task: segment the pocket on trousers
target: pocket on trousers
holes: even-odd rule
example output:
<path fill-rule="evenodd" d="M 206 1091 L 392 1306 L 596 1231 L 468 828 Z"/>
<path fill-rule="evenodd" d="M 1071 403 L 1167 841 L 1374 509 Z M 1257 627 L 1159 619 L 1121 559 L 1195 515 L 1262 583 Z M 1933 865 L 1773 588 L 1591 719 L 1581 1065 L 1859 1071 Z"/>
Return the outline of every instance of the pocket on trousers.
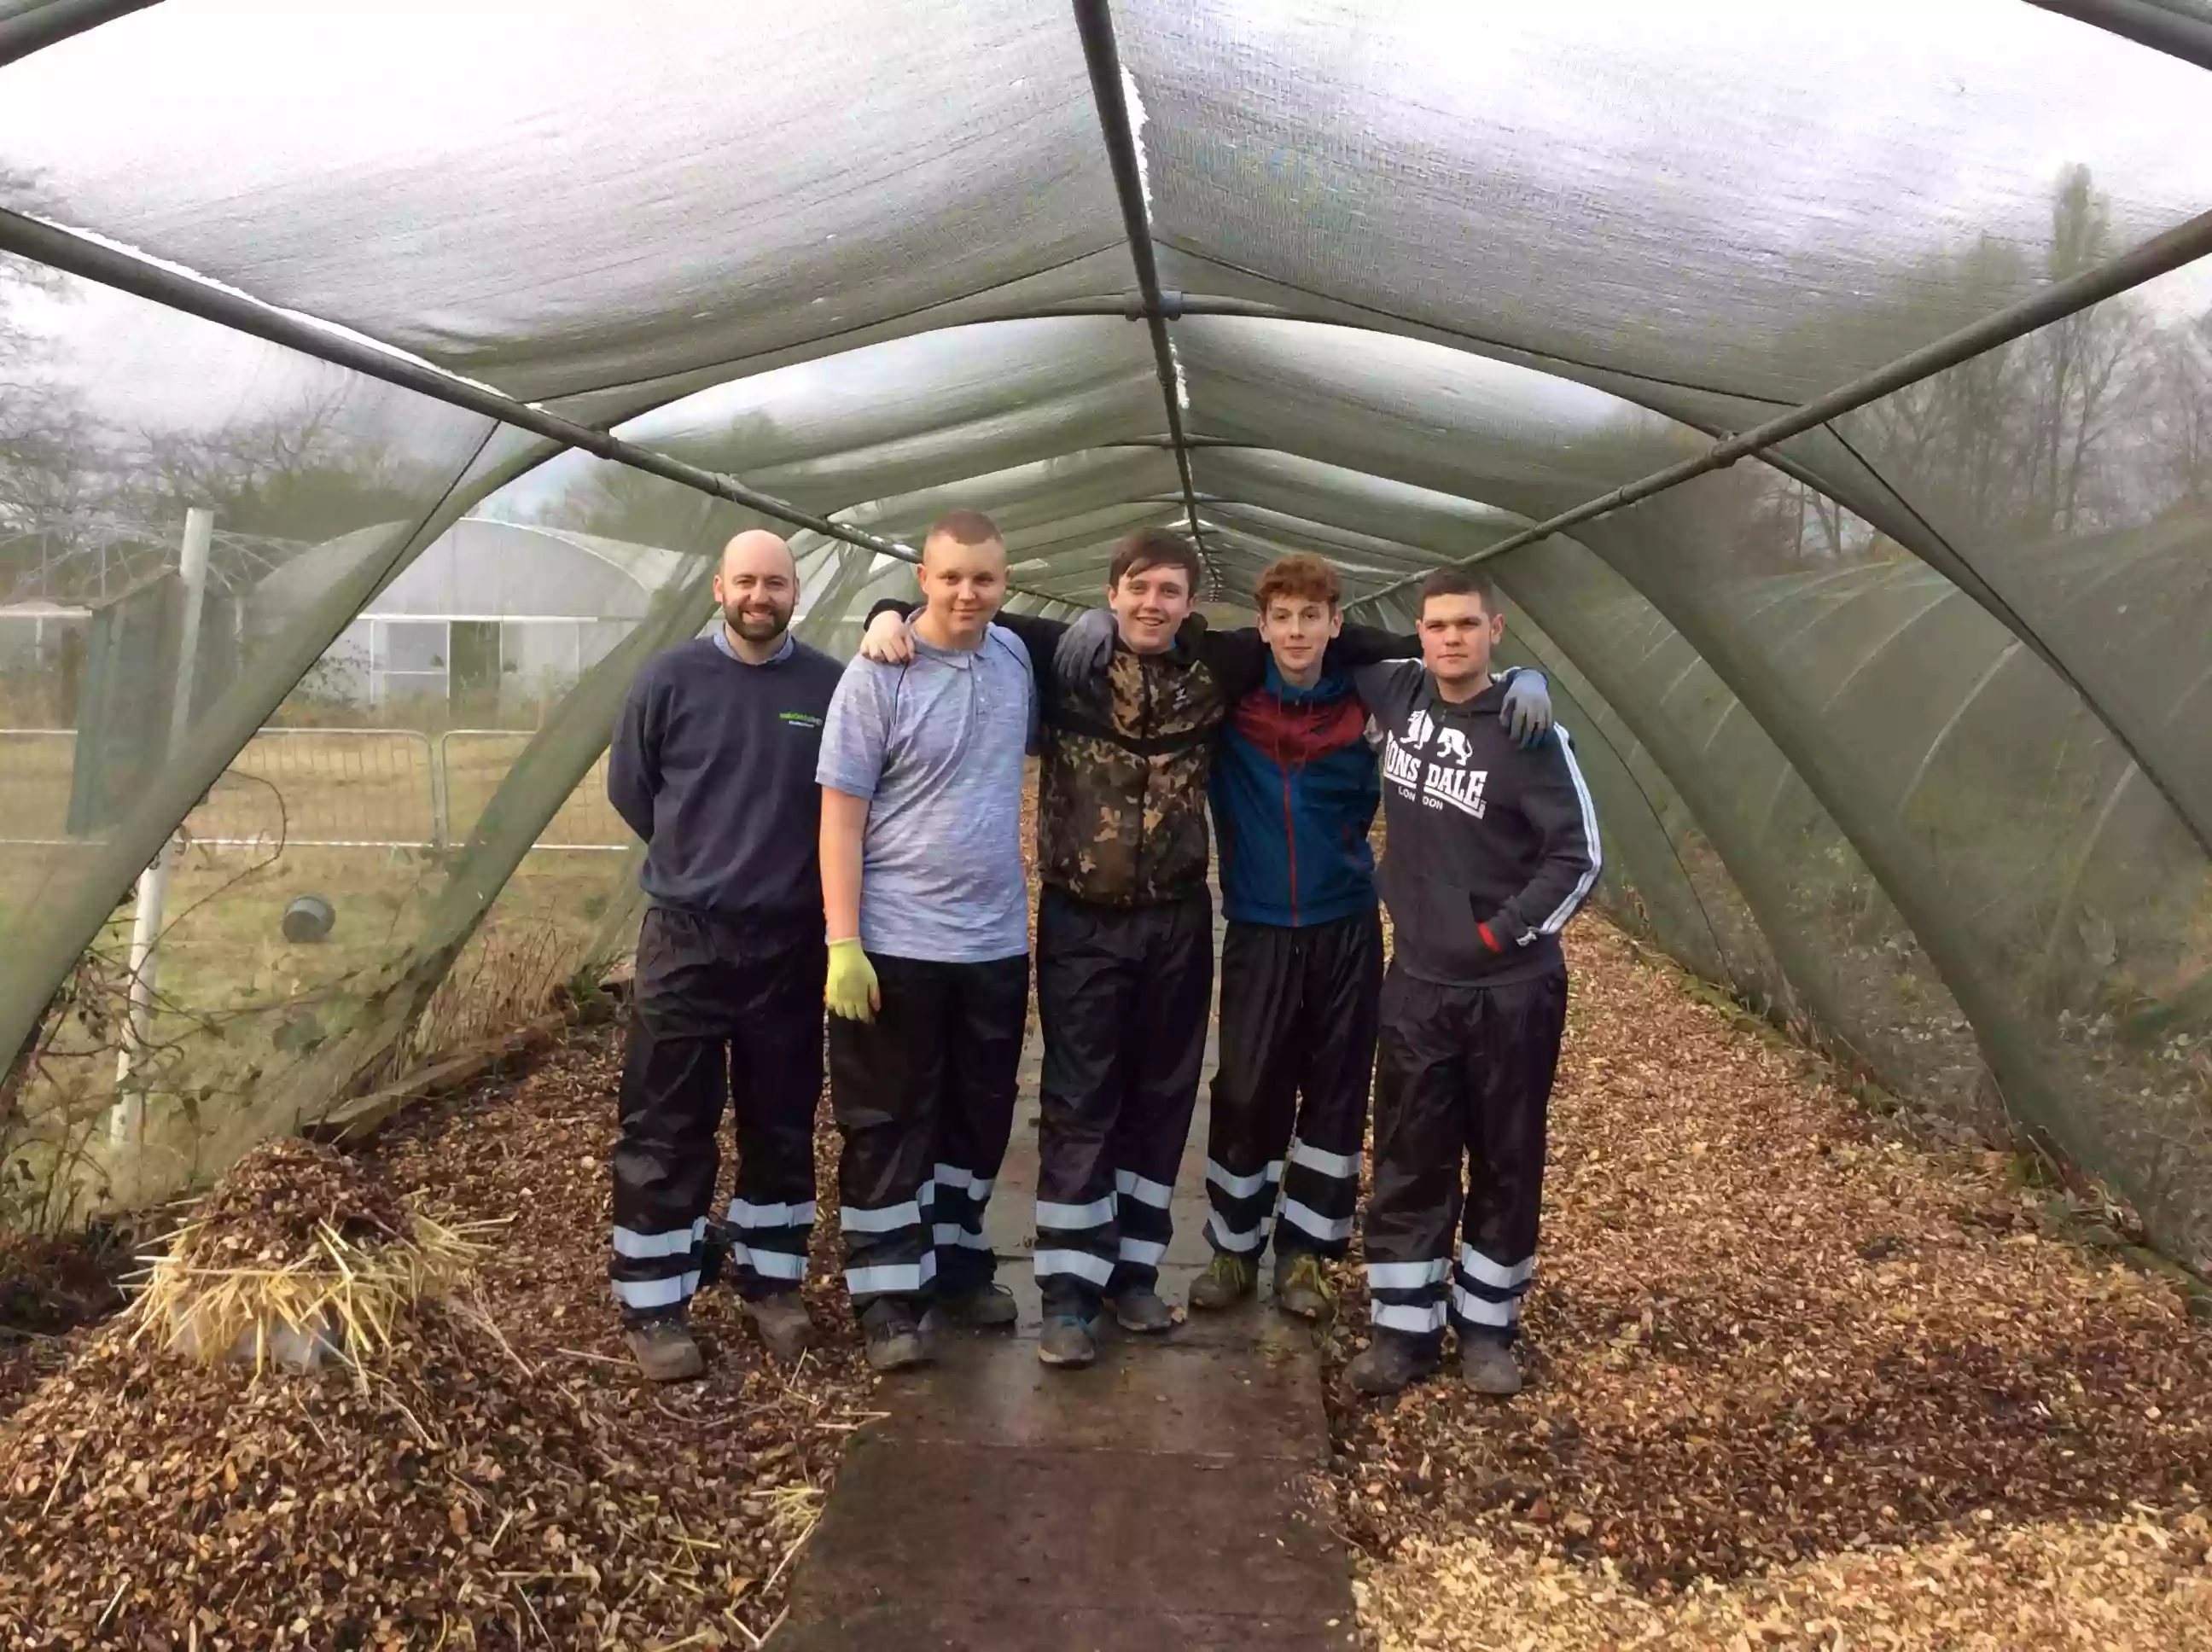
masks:
<path fill-rule="evenodd" d="M 700 968 L 712 963 L 712 953 L 701 932 L 700 920 L 694 914 L 650 906 L 642 916 L 635 955 L 632 997 L 635 1009 L 649 1017 L 658 1011 L 682 1011 L 682 1002 Z"/>

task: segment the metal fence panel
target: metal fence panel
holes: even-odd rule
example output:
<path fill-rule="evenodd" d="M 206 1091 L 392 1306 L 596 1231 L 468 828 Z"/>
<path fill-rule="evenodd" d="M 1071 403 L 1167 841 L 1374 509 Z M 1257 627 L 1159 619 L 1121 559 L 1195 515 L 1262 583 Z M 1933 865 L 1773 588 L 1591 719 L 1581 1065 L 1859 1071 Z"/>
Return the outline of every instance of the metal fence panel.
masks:
<path fill-rule="evenodd" d="M 516 760 L 533 737 L 532 731 L 457 729 L 439 738 L 440 767 L 446 784 L 451 833 L 456 841 L 467 836 Z M 535 847 L 550 850 L 617 852 L 631 847 L 636 841 L 608 800 L 606 793 L 606 758 L 604 753 L 537 839 Z"/>
<path fill-rule="evenodd" d="M 264 847 L 278 842 L 305 847 L 431 847 L 443 841 L 441 799 L 432 742 L 414 730 L 271 727 L 258 732 L 185 819 L 183 834 L 191 841 L 213 847 Z M 8 801 L 0 817 L 0 844 L 59 846 L 74 841 L 65 831 L 76 738 L 70 729 L 0 729 L 0 793 Z"/>
<path fill-rule="evenodd" d="M 435 738 L 416 730 L 271 727 L 259 731 L 186 819 L 185 832 L 190 841 L 216 847 L 264 847 L 280 841 L 294 847 L 441 848 L 467 835 L 532 734 L 528 731 L 455 730 Z M 71 842 L 66 827 L 76 740 L 70 729 L 0 729 L 0 846 L 62 846 Z M 606 799 L 604 756 L 538 839 L 536 848 L 620 853 L 635 841 Z"/>
<path fill-rule="evenodd" d="M 377 847 L 434 846 L 441 841 L 432 743 L 418 731 L 391 729 L 266 728 L 256 735 L 187 818 L 185 831 L 192 840 L 224 846 L 257 846 L 279 841 L 306 846 Z"/>
<path fill-rule="evenodd" d="M 5 799 L 0 818 L 0 842 L 16 844 L 59 844 L 67 842 L 66 828 L 74 762 L 75 732 L 69 729 L 0 729 L 0 799 Z"/>

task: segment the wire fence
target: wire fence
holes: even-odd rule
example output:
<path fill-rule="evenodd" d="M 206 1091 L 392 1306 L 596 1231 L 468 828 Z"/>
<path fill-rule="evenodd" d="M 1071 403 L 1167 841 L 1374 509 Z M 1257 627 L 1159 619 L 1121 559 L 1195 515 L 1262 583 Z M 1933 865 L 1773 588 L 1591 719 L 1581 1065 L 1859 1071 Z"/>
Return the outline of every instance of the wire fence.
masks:
<path fill-rule="evenodd" d="M 527 731 L 453 730 L 437 736 L 407 729 L 267 728 L 258 732 L 186 818 L 183 830 L 189 841 L 212 847 L 267 848 L 276 844 L 318 847 L 441 850 L 466 839 L 532 736 Z M 83 841 L 68 833 L 76 736 L 70 729 L 0 729 L 0 847 L 62 847 Z M 537 850 L 594 853 L 626 851 L 635 840 L 607 800 L 604 756 L 535 841 Z"/>

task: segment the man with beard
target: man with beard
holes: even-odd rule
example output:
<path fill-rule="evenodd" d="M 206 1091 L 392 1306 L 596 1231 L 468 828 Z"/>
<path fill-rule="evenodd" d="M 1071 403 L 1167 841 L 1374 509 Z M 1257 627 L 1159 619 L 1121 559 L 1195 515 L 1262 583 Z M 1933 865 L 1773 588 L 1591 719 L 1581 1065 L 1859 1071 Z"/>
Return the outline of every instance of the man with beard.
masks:
<path fill-rule="evenodd" d="M 823 1080 L 823 995 L 826 963 L 817 851 L 820 794 L 816 780 L 822 729 L 842 671 L 834 660 L 787 635 L 799 587 L 790 548 L 774 533 L 751 529 L 728 542 L 713 586 L 723 617 L 710 635 L 659 654 L 642 668 L 627 698 L 610 753 L 610 801 L 647 847 L 640 881 L 650 901 L 640 930 L 615 1152 L 612 1280 L 634 1356 L 647 1377 L 666 1382 L 699 1375 L 704 1362 L 685 1321 L 706 1260 L 720 1115 L 731 1105 L 739 1153 L 736 1193 L 728 1208 L 727 1261 L 766 1345 L 780 1357 L 796 1357 L 811 1342 L 811 1327 L 799 1293 L 815 1212 L 812 1126 Z"/>
<path fill-rule="evenodd" d="M 827 990 L 831 1099 L 843 1142 L 839 1182 L 847 1283 L 872 1367 L 894 1370 L 927 1360 L 922 1315 L 963 1325 L 1011 1327 L 1018 1316 L 1012 1295 L 997 1284 L 982 1220 L 1011 1131 L 1029 996 L 1027 890 L 1019 838 L 1024 768 L 1037 700 L 1024 644 L 992 622 L 1006 592 L 1006 547 L 989 518 L 962 510 L 935 524 L 925 539 L 920 579 L 925 602 L 907 629 L 915 657 L 901 666 L 858 658 L 846 669 L 823 737 L 821 865 L 830 963 Z"/>

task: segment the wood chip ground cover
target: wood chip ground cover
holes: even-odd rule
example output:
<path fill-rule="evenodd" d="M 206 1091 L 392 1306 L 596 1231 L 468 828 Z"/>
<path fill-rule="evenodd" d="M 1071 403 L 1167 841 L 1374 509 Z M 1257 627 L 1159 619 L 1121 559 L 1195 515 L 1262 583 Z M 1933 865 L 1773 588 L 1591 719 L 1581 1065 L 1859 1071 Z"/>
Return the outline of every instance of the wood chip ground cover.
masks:
<path fill-rule="evenodd" d="M 362 1156 L 389 1191 L 451 1222 L 496 1221 L 474 1300 L 412 1315 L 402 1345 L 364 1379 L 336 1368 L 305 1378 L 198 1367 L 129 1345 L 121 1323 L 80 1334 L 74 1357 L 0 1426 L 0 1645 L 43 1648 L 751 1647 L 776 1619 L 794 1550 L 811 1529 L 846 1435 L 870 1414 L 870 1388 L 823 1231 L 809 1292 L 824 1345 L 792 1368 L 770 1363 L 723 1289 L 707 1293 L 695 1316 L 711 1366 L 703 1382 L 655 1391 L 634 1378 L 615 1324 L 603 1269 L 618 1040 L 605 1029 L 578 1032 L 526 1078 L 493 1082 L 400 1123 Z M 391 1214 L 374 1179 L 342 1173 L 359 1210 Z M 295 1201 L 277 1198 L 259 1226 L 227 1220 L 229 1231 L 283 1233 Z M 824 1186 L 835 1186 L 835 1132 L 817 1133 Z"/>
<path fill-rule="evenodd" d="M 407 1212 L 386 1183 L 362 1162 L 335 1149 L 293 1138 L 263 1143 L 225 1175 L 216 1189 L 191 1212 L 184 1260 L 209 1266 L 280 1265 L 313 1249 L 325 1226 L 343 1239 L 368 1242 L 404 1237 L 410 1229 Z"/>
<path fill-rule="evenodd" d="M 1601 923 L 1584 922 L 1570 944 L 1577 986 L 1554 1107 L 1544 1239 L 1528 1316 L 1533 1384 L 1509 1406 L 1481 1401 L 1447 1379 L 1381 1405 L 1358 1400 L 1341 1380 L 1366 1314 L 1355 1272 L 1329 1357 L 1336 1520 L 1373 1560 L 1361 1587 L 1364 1624 L 1386 1648 L 1876 1646 L 1973 1648 L 2212 1645 L 2204 1491 L 2212 1467 L 2212 1357 L 2175 1285 L 2046 1230 L 1997 1154 L 1923 1151 L 1887 1136 L 1856 1102 L 1805 1076 L 1804 1064 L 1690 995 Z"/>
<path fill-rule="evenodd" d="M 119 1280 L 133 1266 L 126 1241 L 109 1230 L 57 1239 L 0 1232 L 0 1422 L 46 1377 L 65 1364 L 70 1351 L 69 1333 L 80 1326 L 103 1319 L 123 1305 Z"/>

